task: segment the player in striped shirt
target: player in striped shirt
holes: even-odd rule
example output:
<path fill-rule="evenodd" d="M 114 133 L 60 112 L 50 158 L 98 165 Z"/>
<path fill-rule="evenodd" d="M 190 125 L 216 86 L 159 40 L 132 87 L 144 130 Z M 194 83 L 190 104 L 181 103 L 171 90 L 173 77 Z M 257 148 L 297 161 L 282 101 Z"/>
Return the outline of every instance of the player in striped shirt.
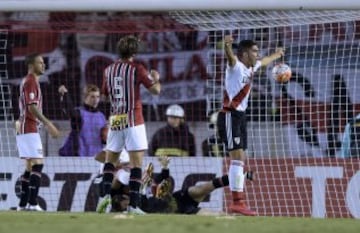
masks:
<path fill-rule="evenodd" d="M 265 66 L 284 55 L 284 49 L 278 48 L 276 52 L 259 60 L 259 49 L 255 41 L 249 40 L 240 41 L 236 56 L 232 50 L 233 37 L 227 34 L 224 39 L 225 52 L 227 59 L 227 66 L 225 76 L 225 86 L 223 102 L 223 106 L 218 116 L 217 125 L 220 138 L 225 143 L 231 159 L 228 173 L 229 179 L 229 187 L 232 192 L 233 202 L 229 209 L 233 212 L 245 215 L 253 216 L 258 213 L 248 208 L 245 202 L 244 183 L 244 169 L 246 157 L 247 141 L 246 117 L 245 112 L 248 105 L 248 101 L 252 85 L 253 75 L 261 66 Z"/>
<path fill-rule="evenodd" d="M 106 157 L 103 171 L 104 187 L 106 195 L 103 201 L 98 207 L 98 212 L 108 212 L 111 208 L 111 200 L 110 193 L 115 165 L 123 148 L 126 148 L 130 156 L 130 167 L 131 165 L 129 186 L 130 192 L 130 203 L 128 209 L 129 213 L 140 214 L 145 214 L 139 207 L 139 189 L 141 185 L 142 167 L 142 162 L 145 150 L 147 150 L 148 146 L 144 121 L 142 113 L 142 104 L 140 96 L 140 86 L 144 85 L 152 94 L 159 95 L 161 88 L 159 80 L 160 77 L 158 72 L 154 70 L 148 72 L 143 65 L 134 62 L 134 58 L 138 52 L 139 40 L 133 36 L 125 36 L 119 40 L 117 47 L 120 59 L 107 67 L 104 71 L 102 93 L 109 98 L 111 107 L 109 122 L 110 128 L 107 139 L 106 148 Z"/>
<path fill-rule="evenodd" d="M 16 123 L 16 141 L 20 159 L 25 159 L 25 171 L 21 177 L 21 193 L 20 202 L 17 208 L 18 211 L 24 210 L 43 211 L 43 209 L 38 205 L 37 200 L 41 179 L 41 174 L 43 167 L 43 149 L 39 132 L 41 124 L 45 125 L 46 128 L 52 137 L 58 137 L 60 134 L 58 130 L 49 119 L 44 116 L 42 112 L 42 95 L 39 82 L 40 76 L 45 72 L 45 66 L 43 58 L 40 54 L 32 54 L 27 56 L 25 61 L 28 69 L 28 74 L 22 81 L 20 87 L 19 106 L 20 112 L 20 116 Z"/>

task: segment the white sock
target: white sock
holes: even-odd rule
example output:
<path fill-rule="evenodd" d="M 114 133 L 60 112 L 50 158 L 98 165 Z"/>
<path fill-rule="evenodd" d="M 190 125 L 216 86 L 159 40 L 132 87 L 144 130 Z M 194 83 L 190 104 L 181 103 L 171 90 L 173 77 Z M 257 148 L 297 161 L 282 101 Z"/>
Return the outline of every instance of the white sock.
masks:
<path fill-rule="evenodd" d="M 229 187 L 231 191 L 242 192 L 243 192 L 244 188 L 244 179 L 245 177 L 243 173 L 244 169 L 244 162 L 239 160 L 232 160 L 230 161 L 229 174 L 228 172 L 229 180 Z"/>

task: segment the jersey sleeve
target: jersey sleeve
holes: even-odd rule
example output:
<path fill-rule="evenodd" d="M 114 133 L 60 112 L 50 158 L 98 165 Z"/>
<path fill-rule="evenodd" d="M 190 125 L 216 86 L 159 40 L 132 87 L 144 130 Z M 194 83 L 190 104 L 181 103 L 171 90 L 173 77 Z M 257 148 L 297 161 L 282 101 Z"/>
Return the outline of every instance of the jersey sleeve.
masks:
<path fill-rule="evenodd" d="M 26 105 L 37 104 L 39 103 L 41 97 L 40 96 L 39 88 L 34 78 L 32 78 L 27 80 L 24 86 L 24 91 L 25 103 Z"/>
<path fill-rule="evenodd" d="M 138 65 L 137 68 L 137 77 L 140 83 L 142 83 L 147 89 L 154 85 L 156 82 L 152 77 L 148 71 L 141 65 Z"/>

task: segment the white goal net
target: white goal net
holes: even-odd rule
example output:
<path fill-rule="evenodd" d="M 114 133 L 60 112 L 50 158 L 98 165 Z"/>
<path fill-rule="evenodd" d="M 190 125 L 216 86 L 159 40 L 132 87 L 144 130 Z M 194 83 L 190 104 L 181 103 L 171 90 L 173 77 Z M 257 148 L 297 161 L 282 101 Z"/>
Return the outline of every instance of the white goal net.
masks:
<path fill-rule="evenodd" d="M 178 11 L 170 13 L 176 20 L 200 30 L 209 32 L 208 72 L 211 74 L 207 80 L 207 111 L 209 115 L 220 108 L 223 96 L 224 72 L 226 63 L 223 48 L 223 37 L 228 34 L 232 34 L 236 43 L 243 39 L 250 39 L 258 41 L 262 57 L 274 52 L 276 47 L 285 47 L 285 57 L 277 62 L 284 62 L 292 68 L 292 77 L 288 83 L 280 84 L 273 80 L 271 74 L 272 65 L 258 73 L 254 80 L 248 115 L 250 122 L 248 140 L 250 145 L 247 153 L 249 157 L 249 169 L 254 169 L 257 174 L 257 181 L 248 184 L 247 191 L 250 205 L 263 215 L 271 215 L 331 217 L 359 216 L 360 211 L 359 200 L 359 189 L 353 185 L 358 178 L 359 160 L 359 153 L 344 152 L 342 147 L 345 124 L 352 121 L 360 111 L 359 79 L 360 31 L 360 11 L 339 11 Z M 354 140 L 355 136 L 349 136 Z"/>
<path fill-rule="evenodd" d="M 360 217 L 359 154 L 341 151 L 345 126 L 360 113 L 360 69 L 360 11 L 355 10 L 277 11 L 201 11 L 135 12 L 0 12 L 0 131 L 0 210 L 6 210 L 17 205 L 18 200 L 15 194 L 15 181 L 23 171 L 23 164 L 16 156 L 14 121 L 18 116 L 18 83 L 27 72 L 24 66 L 24 56 L 30 53 L 39 52 L 44 56 L 47 70 L 40 83 L 44 97 L 44 114 L 57 124 L 63 133 L 60 139 L 52 139 L 45 132 L 41 132 L 46 157 L 42 184 L 40 191 L 41 205 L 49 211 L 94 211 L 98 200 L 92 182 L 98 171 L 98 165 L 92 158 L 60 157 L 58 151 L 71 129 L 69 119 L 60 112 L 59 84 L 67 85 L 75 105 L 81 105 L 81 88 L 90 83 L 100 86 L 103 69 L 111 62 L 118 58 L 116 52 L 116 42 L 123 35 L 134 34 L 141 38 L 142 44 L 137 60 L 147 67 L 158 69 L 162 77 L 162 94 L 157 98 L 153 98 L 145 92 L 141 93 L 149 143 L 156 130 L 166 124 L 165 110 L 171 104 L 179 104 L 184 108 L 187 126 L 194 136 L 195 152 L 189 158 L 172 158 L 170 167 L 176 190 L 227 173 L 228 158 L 216 135 L 213 114 L 221 109 L 226 61 L 223 49 L 223 37 L 231 33 L 235 40 L 234 47 L 241 39 L 252 39 L 258 42 L 261 56 L 266 56 L 280 46 L 285 48 L 285 56 L 277 62 L 287 63 L 292 69 L 292 77 L 288 83 L 279 84 L 271 76 L 272 64 L 258 72 L 253 83 L 248 110 L 248 154 L 247 169 L 254 171 L 256 180 L 245 182 L 248 205 L 262 216 Z M 213 193 L 200 205 L 212 210 L 228 212 L 228 205 L 232 202 L 228 188 Z M 148 153 L 144 163 L 152 162 L 158 167 L 158 161 Z M 349 138 L 349 145 L 355 145 L 356 131 Z M 100 110 L 108 114 L 108 106 L 101 102 Z"/>

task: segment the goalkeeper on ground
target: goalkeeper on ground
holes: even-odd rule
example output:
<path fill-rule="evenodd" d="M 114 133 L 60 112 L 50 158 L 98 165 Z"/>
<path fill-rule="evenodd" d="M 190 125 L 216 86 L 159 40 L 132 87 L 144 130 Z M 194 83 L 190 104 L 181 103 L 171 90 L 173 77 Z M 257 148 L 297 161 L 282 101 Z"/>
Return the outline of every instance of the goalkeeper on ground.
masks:
<path fill-rule="evenodd" d="M 142 195 L 141 202 L 141 208 L 148 213 L 167 213 L 190 214 L 209 214 L 210 212 L 199 207 L 200 202 L 215 189 L 227 186 L 229 182 L 227 175 L 215 178 L 213 180 L 189 187 L 183 190 L 179 190 L 173 193 L 172 194 L 173 184 L 170 178 L 170 173 L 168 166 L 170 159 L 165 156 L 159 157 L 159 159 L 162 169 L 160 173 L 154 176 L 154 167 L 152 163 L 147 166 L 142 177 L 142 186 L 140 190 Z M 125 211 L 129 202 L 128 193 L 128 178 L 126 178 L 126 170 L 119 169 L 113 183 L 113 188 L 111 192 L 112 200 L 112 208 L 111 212 L 120 212 Z M 250 172 L 246 175 L 251 181 L 252 177 L 252 173 Z"/>

